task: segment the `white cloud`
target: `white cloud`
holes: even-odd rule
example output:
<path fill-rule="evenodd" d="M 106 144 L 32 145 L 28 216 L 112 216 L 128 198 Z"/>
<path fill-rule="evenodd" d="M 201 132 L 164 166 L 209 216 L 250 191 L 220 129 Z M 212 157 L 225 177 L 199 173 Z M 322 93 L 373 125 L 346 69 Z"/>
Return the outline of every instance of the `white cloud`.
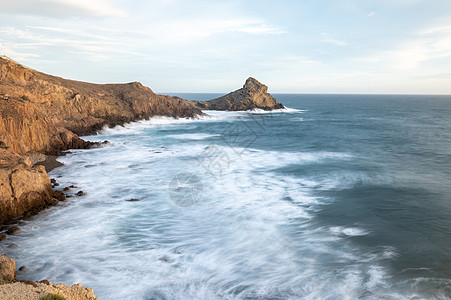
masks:
<path fill-rule="evenodd" d="M 326 33 L 322 33 L 323 38 L 322 41 L 323 42 L 339 46 L 346 46 L 349 44 L 345 41 L 339 40 L 332 38 L 330 34 Z"/>
<path fill-rule="evenodd" d="M 44 47 L 50 47 L 54 48 L 64 46 L 68 53 L 77 53 L 85 55 L 91 60 L 100 61 L 106 61 L 117 55 L 121 55 L 144 56 L 139 51 L 135 51 L 131 48 L 121 39 L 116 39 L 112 37 L 104 37 L 99 33 L 87 33 L 74 29 L 63 29 L 48 27 L 28 27 L 36 30 L 23 30 L 11 27 L 0 28 L 0 37 L 7 38 L 0 43 L 2 52 L 18 60 L 22 59 L 26 61 L 32 58 L 39 57 L 38 50 Z M 36 29 L 58 33 L 57 35 L 42 34 Z"/>
<path fill-rule="evenodd" d="M 371 63 L 383 63 L 384 66 L 391 69 L 404 70 L 412 70 L 419 69 L 423 63 L 434 60 L 451 57 L 451 26 L 445 26 L 438 26 L 424 29 L 420 31 L 415 36 L 400 42 L 397 46 L 392 49 L 384 50 L 377 52 L 367 56 L 356 59 L 355 61 Z"/>
<path fill-rule="evenodd" d="M 238 31 L 255 35 L 263 35 L 267 34 L 269 35 L 286 33 L 285 31 L 278 27 L 261 23 L 259 24 L 254 24 L 256 25 L 246 27 L 238 28 Z"/>
<path fill-rule="evenodd" d="M 17 14 L 40 15 L 56 17 L 77 16 L 104 17 L 123 17 L 128 16 L 126 12 L 115 7 L 106 0 L 13 0 L 15 1 L 7 0 L 0 0 L 1 13 L 6 14 Z"/>
<path fill-rule="evenodd" d="M 367 17 L 372 17 L 376 15 L 376 12 L 373 11 L 369 13 L 368 12 Z"/>

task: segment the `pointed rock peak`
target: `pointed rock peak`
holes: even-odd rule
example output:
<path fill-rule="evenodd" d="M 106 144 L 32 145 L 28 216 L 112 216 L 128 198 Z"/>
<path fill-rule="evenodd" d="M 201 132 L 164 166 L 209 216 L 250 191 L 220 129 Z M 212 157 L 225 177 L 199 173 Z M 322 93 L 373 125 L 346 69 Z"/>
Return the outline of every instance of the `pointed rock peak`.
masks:
<path fill-rule="evenodd" d="M 254 91 L 263 90 L 263 92 L 266 92 L 267 90 L 267 86 L 259 82 L 259 81 L 252 77 L 249 77 L 246 81 L 243 87 L 245 89 L 251 90 Z"/>

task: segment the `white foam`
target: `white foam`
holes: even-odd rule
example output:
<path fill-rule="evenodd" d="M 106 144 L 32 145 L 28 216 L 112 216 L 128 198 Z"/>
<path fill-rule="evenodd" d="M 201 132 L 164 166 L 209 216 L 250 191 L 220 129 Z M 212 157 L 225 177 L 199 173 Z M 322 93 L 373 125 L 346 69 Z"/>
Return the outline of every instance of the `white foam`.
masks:
<path fill-rule="evenodd" d="M 355 236 L 361 236 L 369 234 L 369 232 L 363 229 L 355 227 L 348 227 L 336 226 L 330 228 L 330 232 L 335 235 Z"/>
<path fill-rule="evenodd" d="M 205 145 L 204 139 L 212 138 L 217 135 L 186 131 L 179 131 L 199 122 L 217 122 L 245 116 L 250 112 L 212 112 L 211 116 L 192 120 L 164 118 L 157 118 L 103 131 L 113 143 L 107 147 L 88 150 L 78 150 L 61 158 L 66 165 L 51 172 L 51 177 L 58 177 L 62 188 L 71 184 L 79 186 L 70 193 L 82 190 L 87 194 L 82 197 L 75 197 L 41 214 L 33 221 L 23 226 L 21 233 L 8 238 L 8 243 L 14 242 L 20 245 L 18 249 L 7 249 L 9 255 L 17 258 L 18 265 L 28 266 L 28 273 L 19 274 L 20 278 L 39 280 L 43 279 L 71 284 L 80 282 L 93 288 L 100 299 L 140 299 L 164 297 L 168 299 L 265 298 L 294 299 L 332 299 L 359 298 L 362 287 L 372 291 L 384 286 L 387 279 L 383 269 L 377 266 L 378 261 L 389 259 L 390 255 L 364 255 L 354 248 L 347 237 L 370 234 L 360 227 L 320 227 L 315 220 L 315 214 L 327 201 L 314 195 L 311 191 L 321 185 L 321 180 L 282 174 L 276 170 L 290 165 L 319 164 L 329 160 L 347 160 L 353 156 L 347 153 L 318 151 L 307 152 L 267 151 L 250 147 L 230 147 L 219 144 Z M 193 173 L 202 184 L 202 194 L 194 206 L 178 207 L 171 199 L 171 181 L 180 173 Z M 134 203 L 129 199 L 140 199 Z"/>
<path fill-rule="evenodd" d="M 176 139 L 181 139 L 196 140 L 200 140 L 207 139 L 213 137 L 220 137 L 221 135 L 216 134 L 212 134 L 194 133 L 190 133 L 188 134 L 184 134 L 168 135 L 168 137 Z"/>
<path fill-rule="evenodd" d="M 306 110 L 297 109 L 291 108 L 286 107 L 281 109 L 266 110 L 258 108 L 256 108 L 246 111 L 254 114 L 265 114 L 284 113 L 302 113 L 308 111 Z"/>

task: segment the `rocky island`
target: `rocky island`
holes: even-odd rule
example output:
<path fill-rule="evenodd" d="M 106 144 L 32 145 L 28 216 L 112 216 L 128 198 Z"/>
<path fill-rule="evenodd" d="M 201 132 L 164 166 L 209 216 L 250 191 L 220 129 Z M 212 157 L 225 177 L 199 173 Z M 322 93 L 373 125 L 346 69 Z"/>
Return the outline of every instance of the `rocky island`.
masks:
<path fill-rule="evenodd" d="M 267 92 L 268 88 L 266 85 L 262 84 L 254 78 L 249 77 L 242 88 L 221 97 L 207 101 L 195 101 L 196 106 L 201 109 L 212 110 L 244 111 L 245 110 L 255 109 L 272 110 L 285 108 L 282 104 L 278 103 L 278 101 Z"/>
<path fill-rule="evenodd" d="M 138 82 L 123 84 L 95 84 L 65 79 L 45 74 L 26 67 L 4 56 L 0 60 L 0 226 L 0 243 L 9 235 L 21 230 L 14 225 L 20 220 L 35 214 L 41 210 L 65 200 L 65 193 L 51 189 L 55 181 L 47 176 L 47 172 L 58 164 L 54 158 L 70 149 L 84 149 L 100 145 L 83 140 L 79 136 L 91 134 L 106 126 L 115 126 L 156 116 L 167 116 L 177 118 L 191 118 L 204 114 L 201 110 L 247 110 L 257 108 L 267 110 L 283 108 L 281 104 L 267 92 L 267 87 L 253 78 L 248 78 L 243 88 L 219 98 L 208 101 L 191 101 L 181 98 L 155 94 L 152 90 Z M 0 256 L 0 296 L 21 297 L 20 293 L 29 293 L 34 296 L 26 299 L 38 299 L 47 293 L 61 295 L 69 299 L 95 299 L 93 292 L 78 285 L 70 287 L 45 282 L 17 281 L 15 277 L 15 261 L 4 256 Z"/>

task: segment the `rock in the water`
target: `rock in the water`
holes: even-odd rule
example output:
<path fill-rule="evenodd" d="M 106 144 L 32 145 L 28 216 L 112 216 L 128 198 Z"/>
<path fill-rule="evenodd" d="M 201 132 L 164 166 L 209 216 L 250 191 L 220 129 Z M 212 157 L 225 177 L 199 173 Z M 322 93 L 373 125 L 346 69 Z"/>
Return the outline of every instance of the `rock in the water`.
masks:
<path fill-rule="evenodd" d="M 83 196 L 86 194 L 82 191 L 80 191 L 76 193 L 76 196 Z"/>
<path fill-rule="evenodd" d="M 136 202 L 140 201 L 140 199 L 134 198 L 127 200 L 129 202 Z"/>
<path fill-rule="evenodd" d="M 28 270 L 29 269 L 25 266 L 21 266 L 19 269 L 20 272 L 27 272 Z"/>
<path fill-rule="evenodd" d="M 21 229 L 20 228 L 16 226 L 14 226 L 10 227 L 7 231 L 7 233 L 11 235 L 21 232 Z"/>
<path fill-rule="evenodd" d="M 2 234 L 0 234 L 0 241 L 2 241 L 6 239 L 6 235 Z"/>
<path fill-rule="evenodd" d="M 280 109 L 285 107 L 281 104 L 267 92 L 268 87 L 251 77 L 246 80 L 246 82 L 242 88 L 226 95 L 209 101 L 195 101 L 196 106 L 205 110 L 219 110 L 240 111 L 253 109 L 257 108 L 267 110 Z"/>
<path fill-rule="evenodd" d="M 0 281 L 4 280 L 8 281 L 12 281 L 15 280 L 16 272 L 16 265 L 15 260 L 2 255 L 0 255 Z"/>

